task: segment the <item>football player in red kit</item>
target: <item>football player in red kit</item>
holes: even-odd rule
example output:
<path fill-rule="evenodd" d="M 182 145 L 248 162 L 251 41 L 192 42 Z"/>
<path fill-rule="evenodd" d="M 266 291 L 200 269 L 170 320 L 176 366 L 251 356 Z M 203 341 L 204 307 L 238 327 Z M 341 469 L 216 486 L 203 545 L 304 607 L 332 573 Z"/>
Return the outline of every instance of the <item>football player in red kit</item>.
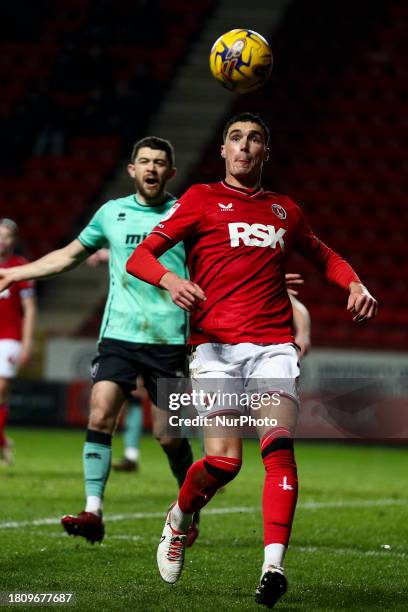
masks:
<path fill-rule="evenodd" d="M 194 388 L 206 379 L 222 379 L 224 391 L 238 379 L 244 382 L 244 390 L 262 389 L 270 393 L 270 401 L 258 411 L 265 424 L 258 427 L 261 454 L 265 469 L 265 477 L 262 503 L 264 527 L 264 560 L 256 602 L 272 607 L 287 589 L 283 563 L 290 535 L 297 498 L 298 485 L 293 443 L 298 411 L 297 380 L 299 375 L 298 352 L 294 341 L 291 304 L 285 285 L 285 262 L 290 249 L 295 249 L 315 265 L 329 281 L 349 293 L 347 307 L 356 322 L 367 321 L 376 315 L 377 304 L 349 264 L 322 242 L 312 231 L 300 207 L 288 197 L 263 189 L 261 182 L 263 164 L 268 158 L 269 129 L 261 118 L 251 113 L 242 113 L 229 120 L 224 129 L 221 153 L 226 165 L 226 180 L 217 183 L 192 185 L 128 260 L 127 271 L 145 281 L 168 290 L 175 304 L 190 312 L 190 343 L 193 349 L 190 371 Z M 206 505 L 218 490 L 237 475 L 241 467 L 242 443 L 239 435 L 215 435 L 211 427 L 204 427 L 206 456 L 190 467 L 176 503 L 169 510 L 157 554 L 159 571 L 165 581 L 173 584 L 179 577 L 183 568 L 186 534 L 194 513 Z M 185 281 L 161 265 L 157 258 L 181 239 L 185 242 L 190 279 Z M 208 402 L 203 415 L 212 419 L 226 410 L 216 404 L 208 410 Z M 279 402 L 274 401 L 278 390 Z"/>
<path fill-rule="evenodd" d="M 11 463 L 12 458 L 11 445 L 5 434 L 5 428 L 8 411 L 7 403 L 10 385 L 10 380 L 14 378 L 19 367 L 24 365 L 30 360 L 36 308 L 32 281 L 16 282 L 9 288 L 0 293 L 0 460 L 7 464 Z M 9 268 L 27 263 L 23 257 L 13 254 L 14 247 L 16 242 L 18 229 L 16 223 L 10 219 L 2 218 L 0 222 L 0 268 Z"/>

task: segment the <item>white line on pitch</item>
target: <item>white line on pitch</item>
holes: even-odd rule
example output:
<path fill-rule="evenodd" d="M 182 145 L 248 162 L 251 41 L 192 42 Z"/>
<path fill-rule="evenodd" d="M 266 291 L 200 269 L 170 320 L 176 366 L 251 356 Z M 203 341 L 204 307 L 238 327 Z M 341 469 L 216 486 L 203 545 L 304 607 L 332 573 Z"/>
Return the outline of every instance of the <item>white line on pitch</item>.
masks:
<path fill-rule="evenodd" d="M 290 550 L 303 553 L 312 554 L 319 553 L 333 555 L 351 555 L 377 557 L 385 557 L 388 555 L 394 558 L 408 559 L 408 553 L 395 551 L 391 549 L 383 548 L 380 550 L 366 550 L 351 548 L 333 548 L 329 546 L 302 546 L 290 544 Z M 157 538 L 153 536 L 149 537 L 137 535 L 125 534 L 109 534 L 108 540 L 125 540 L 128 542 L 145 542 L 149 541 L 153 544 L 157 544 Z M 63 541 L 67 541 L 67 534 L 60 532 L 61 533 L 35 531 L 35 536 L 57 539 Z M 200 538 L 200 542 L 207 545 L 211 540 Z M 104 543 L 99 546 L 105 547 Z M 213 537 L 211 541 L 215 541 Z"/>
<path fill-rule="evenodd" d="M 299 552 L 312 553 L 319 553 L 341 555 L 348 555 L 352 554 L 356 555 L 373 556 L 380 556 L 384 557 L 388 555 L 405 559 L 408 558 L 408 554 L 404 552 L 395 552 L 391 550 L 384 549 L 379 551 L 377 550 L 366 550 L 347 548 L 339 548 L 307 546 L 308 547 L 302 546 L 290 545 L 290 550 L 294 550 Z"/>
<path fill-rule="evenodd" d="M 400 499 L 386 498 L 386 499 L 338 501 L 326 502 L 312 502 L 314 501 L 299 503 L 298 510 L 314 510 L 336 508 L 365 508 L 389 506 L 404 506 L 408 505 L 408 499 Z M 161 512 L 143 512 L 109 515 L 104 518 L 108 522 L 115 522 L 127 520 L 135 520 L 161 518 L 165 517 L 165 511 Z M 24 527 L 50 525 L 56 525 L 60 523 L 60 519 L 54 518 L 45 518 L 43 519 L 34 519 L 30 521 L 12 521 L 0 523 L 0 529 L 8 529 Z M 217 515 L 239 513 L 251 513 L 260 512 L 260 507 L 241 507 L 210 508 L 204 510 L 204 515 Z"/>

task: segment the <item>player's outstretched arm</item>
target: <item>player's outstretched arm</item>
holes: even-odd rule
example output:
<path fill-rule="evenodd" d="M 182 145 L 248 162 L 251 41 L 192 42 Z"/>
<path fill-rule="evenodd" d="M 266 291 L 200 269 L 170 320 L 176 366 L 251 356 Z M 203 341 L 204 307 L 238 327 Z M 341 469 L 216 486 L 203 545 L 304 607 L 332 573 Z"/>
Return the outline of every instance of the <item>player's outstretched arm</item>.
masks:
<path fill-rule="evenodd" d="M 79 240 L 76 239 L 63 248 L 51 252 L 35 261 L 23 265 L 5 269 L 0 269 L 0 292 L 6 289 L 14 282 L 32 279 L 41 279 L 60 274 L 76 267 L 89 256 L 89 252 L 84 247 Z"/>
<path fill-rule="evenodd" d="M 354 314 L 353 321 L 359 323 L 369 320 L 376 316 L 378 309 L 378 302 L 361 282 L 353 268 L 339 254 L 332 250 L 323 243 L 320 242 L 318 249 L 314 251 L 313 255 L 309 256 L 309 260 L 321 269 L 330 283 L 349 291 L 350 295 L 348 300 L 347 309 Z"/>
<path fill-rule="evenodd" d="M 371 319 L 378 314 L 378 302 L 369 292 L 367 288 L 360 282 L 351 282 L 349 286 L 350 293 L 347 306 L 347 309 L 354 314 L 353 321 L 360 323 Z"/>
<path fill-rule="evenodd" d="M 314 263 L 319 264 L 326 277 L 329 282 L 349 291 L 350 293 L 347 305 L 347 309 L 354 314 L 353 321 L 359 323 L 369 320 L 376 316 L 378 309 L 378 302 L 361 282 L 353 268 L 338 254 L 322 243 L 320 243 L 319 248 L 315 252 L 313 257 L 308 259 Z"/>
<path fill-rule="evenodd" d="M 161 255 L 173 246 L 169 240 L 158 234 L 151 234 L 137 247 L 127 262 L 126 269 L 128 273 L 148 283 L 167 290 L 169 292 L 173 302 L 182 309 L 189 311 L 199 308 L 200 301 L 205 300 L 205 294 L 199 286 L 191 281 L 183 279 L 163 266 L 158 259 Z"/>
<path fill-rule="evenodd" d="M 348 300 L 347 309 L 354 314 L 353 321 L 360 323 L 372 319 L 378 313 L 378 304 L 376 299 L 370 294 L 368 290 L 361 282 L 357 274 L 349 263 L 338 254 L 318 239 L 311 229 L 302 212 L 300 211 L 295 240 L 295 249 L 302 254 L 323 273 L 328 281 L 332 284 L 349 291 L 350 295 Z"/>

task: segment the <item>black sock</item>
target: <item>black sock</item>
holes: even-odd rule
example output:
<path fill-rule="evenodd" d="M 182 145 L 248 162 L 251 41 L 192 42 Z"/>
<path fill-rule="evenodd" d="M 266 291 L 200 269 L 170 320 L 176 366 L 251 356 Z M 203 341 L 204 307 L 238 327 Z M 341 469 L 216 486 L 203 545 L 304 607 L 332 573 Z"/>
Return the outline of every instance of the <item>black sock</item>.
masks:
<path fill-rule="evenodd" d="M 175 450 L 163 449 L 167 455 L 171 470 L 178 483 L 179 488 L 182 486 L 189 468 L 193 462 L 193 456 L 191 446 L 189 442 L 185 437 L 181 441 L 180 446 Z"/>

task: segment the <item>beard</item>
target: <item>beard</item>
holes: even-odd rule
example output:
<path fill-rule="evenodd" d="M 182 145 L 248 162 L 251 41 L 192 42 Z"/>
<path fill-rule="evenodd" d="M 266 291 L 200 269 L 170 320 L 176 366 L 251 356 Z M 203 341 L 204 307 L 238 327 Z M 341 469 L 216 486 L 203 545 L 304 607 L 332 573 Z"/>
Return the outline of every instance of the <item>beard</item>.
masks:
<path fill-rule="evenodd" d="M 145 181 L 140 181 L 135 179 L 135 186 L 136 192 L 140 194 L 147 202 L 154 202 L 162 197 L 165 190 L 165 182 L 157 179 L 157 181 L 151 189 L 145 189 Z"/>

